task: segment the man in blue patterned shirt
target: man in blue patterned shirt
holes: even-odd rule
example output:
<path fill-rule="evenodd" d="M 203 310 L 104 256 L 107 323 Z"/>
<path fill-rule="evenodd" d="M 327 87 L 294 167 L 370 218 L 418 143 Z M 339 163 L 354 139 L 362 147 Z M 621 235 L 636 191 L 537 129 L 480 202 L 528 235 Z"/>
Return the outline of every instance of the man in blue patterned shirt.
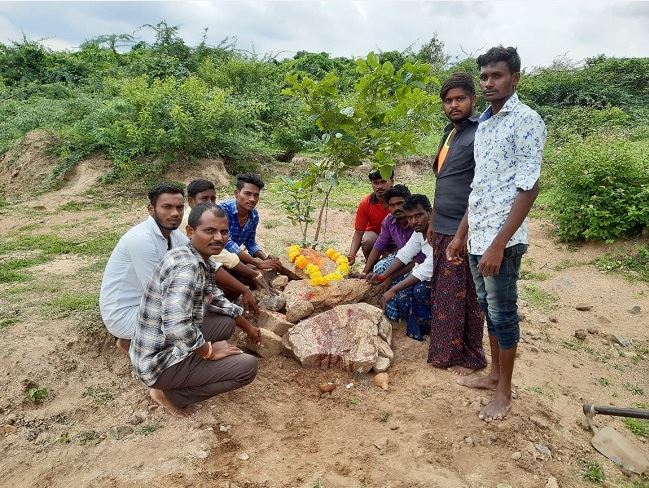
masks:
<path fill-rule="evenodd" d="M 256 232 L 259 221 L 259 214 L 255 207 L 258 203 L 261 191 L 265 185 L 259 176 L 255 174 L 239 174 L 236 178 L 235 198 L 218 204 L 226 212 L 229 222 L 229 239 L 225 247 L 226 250 L 237 255 L 244 264 L 252 265 L 260 269 L 282 271 L 282 265 L 280 260 L 266 254 L 256 240 Z"/>
<path fill-rule="evenodd" d="M 135 376 L 150 388 L 150 397 L 176 416 L 188 416 L 194 413 L 196 403 L 221 393 L 245 386 L 254 380 L 257 370 L 257 359 L 226 342 L 234 332 L 235 325 L 241 328 L 253 341 L 260 342 L 260 330 L 243 317 L 243 308 L 230 302 L 216 284 L 220 273 L 225 273 L 220 264 L 209 257 L 220 253 L 228 239 L 228 220 L 222 209 L 211 203 L 202 203 L 195 206 L 190 213 L 187 231 L 190 242 L 169 251 L 153 272 L 142 297 L 136 328 L 131 342 L 129 352 Z"/>
<path fill-rule="evenodd" d="M 474 143 L 475 170 L 467 212 L 458 232 L 447 248 L 447 258 L 452 261 L 459 261 L 468 242 L 468 258 L 475 284 L 479 303 L 486 317 L 492 360 L 491 370 L 488 376 L 458 380 L 466 387 L 491 389 L 495 391 L 494 398 L 480 410 L 480 418 L 488 421 L 504 418 L 511 407 L 511 381 L 520 331 L 517 304 L 517 284 L 522 256 L 527 251 L 528 241 L 527 216 L 539 191 L 538 181 L 546 135 L 545 123 L 537 113 L 518 99 L 516 87 L 520 79 L 520 58 L 515 48 L 497 46 L 477 58 L 480 74 L 480 87 L 485 98 L 491 105 L 480 117 Z"/>

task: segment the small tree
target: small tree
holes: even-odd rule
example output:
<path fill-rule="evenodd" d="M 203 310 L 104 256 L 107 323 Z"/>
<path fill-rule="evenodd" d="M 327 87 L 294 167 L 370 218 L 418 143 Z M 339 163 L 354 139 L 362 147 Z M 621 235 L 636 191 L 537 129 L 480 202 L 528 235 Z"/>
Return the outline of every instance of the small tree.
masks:
<path fill-rule="evenodd" d="M 297 179 L 285 178 L 281 191 L 283 196 L 282 204 L 292 222 L 300 225 L 304 243 L 308 243 L 308 227 L 313 221 L 311 214 L 315 207 L 314 200 L 319 194 L 322 198 L 313 239 L 313 246 L 317 245 L 323 217 L 331 191 L 342 174 L 347 170 L 368 161 L 386 178 L 390 176 L 396 163 L 396 158 L 414 152 L 416 142 L 423 133 L 430 130 L 439 103 L 438 98 L 425 91 L 427 85 L 440 83 L 431 74 L 431 65 L 417 62 L 407 62 L 397 71 L 389 60 L 381 64 L 374 53 L 369 53 L 367 58 L 355 61 L 359 78 L 351 93 L 342 95 L 337 85 L 338 77 L 330 71 L 318 82 L 309 77 L 292 74 L 286 76 L 289 87 L 283 90 L 284 94 L 298 98 L 303 102 L 306 112 L 321 134 L 323 157 L 320 161 L 311 163 Z"/>

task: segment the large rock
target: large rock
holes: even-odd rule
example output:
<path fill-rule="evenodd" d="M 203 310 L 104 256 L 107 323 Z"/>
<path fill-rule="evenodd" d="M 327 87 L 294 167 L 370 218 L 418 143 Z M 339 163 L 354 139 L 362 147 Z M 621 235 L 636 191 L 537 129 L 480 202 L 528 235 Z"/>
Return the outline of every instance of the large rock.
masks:
<path fill-rule="evenodd" d="M 288 283 L 290 281 L 289 280 L 288 276 L 283 275 L 279 275 L 271 280 L 270 283 L 272 287 L 278 290 L 283 291 Z"/>
<path fill-rule="evenodd" d="M 237 337 L 237 345 L 242 348 L 265 358 L 279 355 L 283 352 L 284 348 L 281 337 L 269 330 L 260 327 L 261 335 L 262 335 L 261 344 L 257 344 L 249 340 L 246 334 L 241 331 Z"/>
<path fill-rule="evenodd" d="M 279 312 L 285 309 L 286 303 L 286 298 L 284 294 L 280 292 L 276 294 L 269 293 L 265 290 L 255 290 L 252 292 L 256 299 L 260 308 L 272 311 Z"/>
<path fill-rule="evenodd" d="M 390 322 L 385 318 L 381 309 L 365 303 L 356 303 L 336 306 L 332 309 L 311 317 L 298 323 L 283 337 L 283 343 L 303 366 L 323 369 L 338 368 L 347 371 L 361 371 L 366 374 L 374 367 L 380 357 L 391 357 L 392 352 L 388 345 L 392 334 Z M 383 360 L 381 366 L 386 367 Z"/>
<path fill-rule="evenodd" d="M 291 309 L 294 304 L 299 301 L 307 301 L 313 304 L 316 313 L 328 310 L 338 305 L 364 302 L 371 293 L 373 286 L 366 282 L 365 280 L 349 278 L 329 283 L 327 286 L 312 286 L 309 280 L 302 280 L 290 281 L 284 291 L 287 309 Z"/>
<path fill-rule="evenodd" d="M 281 337 L 291 328 L 294 324 L 286 320 L 286 317 L 280 313 L 267 310 L 261 309 L 256 321 L 256 325 L 261 328 L 269 330 Z"/>
<path fill-rule="evenodd" d="M 292 303 L 290 307 L 287 307 L 286 320 L 294 324 L 308 317 L 314 313 L 314 307 L 312 303 L 307 301 L 299 300 Z"/>

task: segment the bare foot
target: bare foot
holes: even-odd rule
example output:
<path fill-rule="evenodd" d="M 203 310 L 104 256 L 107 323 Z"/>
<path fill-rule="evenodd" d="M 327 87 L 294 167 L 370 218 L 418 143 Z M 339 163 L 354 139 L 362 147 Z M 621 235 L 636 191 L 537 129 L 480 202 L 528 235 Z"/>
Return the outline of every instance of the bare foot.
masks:
<path fill-rule="evenodd" d="M 457 375 L 463 376 L 467 376 L 470 375 L 476 371 L 476 369 L 473 369 L 465 367 L 459 365 L 455 365 L 448 368 L 446 369 L 449 371 Z"/>
<path fill-rule="evenodd" d="M 127 354 L 128 356 L 129 352 L 130 344 L 131 341 L 127 339 L 118 338 L 116 341 L 116 347 Z"/>
<path fill-rule="evenodd" d="M 502 395 L 497 393 L 489 403 L 480 410 L 479 418 L 488 422 L 495 420 L 501 420 L 505 418 L 511 407 L 511 399 L 506 397 L 506 395 Z"/>
<path fill-rule="evenodd" d="M 197 407 L 194 405 L 190 405 L 182 408 L 178 407 L 170 401 L 162 390 L 150 388 L 149 393 L 150 397 L 160 405 L 170 412 L 173 415 L 179 417 L 189 417 L 195 414 Z"/>
<path fill-rule="evenodd" d="M 468 388 L 483 389 L 495 390 L 498 383 L 498 379 L 490 375 L 485 376 L 480 376 L 468 378 L 462 378 L 457 380 L 457 383 Z"/>

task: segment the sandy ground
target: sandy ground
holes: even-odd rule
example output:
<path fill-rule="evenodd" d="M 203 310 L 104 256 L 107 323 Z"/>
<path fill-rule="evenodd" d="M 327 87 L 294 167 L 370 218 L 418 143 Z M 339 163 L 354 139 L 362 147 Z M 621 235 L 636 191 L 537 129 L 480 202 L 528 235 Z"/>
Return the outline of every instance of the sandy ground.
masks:
<path fill-rule="evenodd" d="M 521 290 L 522 340 L 514 378 L 517 397 L 508 420 L 486 424 L 476 414 L 490 394 L 460 387 L 450 372 L 432 369 L 426 362 L 427 344 L 407 339 L 403 324 L 395 324 L 393 364 L 388 392 L 374 387 L 370 378 L 333 370 L 305 370 L 288 357 L 261 359 L 258 378 L 247 388 L 206 401 L 195 418 L 179 420 L 151 406 L 145 388 L 131 377 L 127 358 L 116 351 L 106 334 L 99 328 L 96 310 L 63 310 L 50 300 L 58 296 L 97 293 L 104 260 L 72 253 L 31 268 L 32 282 L 0 284 L 1 319 L 15 317 L 16 321 L 0 329 L 0 447 L 0 485 L 10 487 L 133 486 L 261 488 L 284 487 L 495 487 L 500 483 L 514 487 L 543 487 L 552 475 L 562 487 L 592 486 L 580 477 L 584 460 L 601 463 L 610 486 L 629 486 L 632 481 L 590 447 L 590 434 L 580 426 L 584 401 L 622 406 L 649 401 L 649 288 L 646 283 L 630 282 L 618 275 L 604 274 L 588 263 L 608 249 L 603 246 L 570 247 L 554 242 L 549 225 L 537 220 L 531 223 L 531 244 L 525 267 L 537 274 L 535 280 L 521 281 L 521 288 L 531 286 L 556 296 L 542 303 Z M 109 208 L 60 211 L 64 202 L 89 200 L 68 190 L 54 193 L 56 205 L 46 195 L 0 210 L 0 242 L 25 232 L 32 235 L 54 234 L 69 238 L 89 233 L 122 232 L 145 216 L 142 200 L 115 199 Z M 260 241 L 277 253 L 299 235 L 276 209 L 261 205 Z M 331 210 L 326 238 L 340 249 L 347 247 L 352 215 Z M 649 454 L 645 439 L 631 435 L 619 419 L 597 417 L 598 425 L 611 424 Z M 48 389 L 48 398 L 38 405 L 27 399 L 27 389 L 36 386 Z M 626 350 L 612 344 L 606 333 L 632 337 L 635 345 Z M 317 385 L 330 380 L 339 385 L 330 397 L 319 398 Z M 598 328 L 581 343 L 573 337 L 576 328 Z M 542 444 L 550 450 L 552 459 L 537 459 L 533 444 Z M 128 434 L 117 440 L 109 432 L 116 425 Z M 635 304 L 641 307 L 640 315 L 631 315 L 626 308 Z M 589 312 L 576 311 L 578 302 L 593 306 Z"/>

